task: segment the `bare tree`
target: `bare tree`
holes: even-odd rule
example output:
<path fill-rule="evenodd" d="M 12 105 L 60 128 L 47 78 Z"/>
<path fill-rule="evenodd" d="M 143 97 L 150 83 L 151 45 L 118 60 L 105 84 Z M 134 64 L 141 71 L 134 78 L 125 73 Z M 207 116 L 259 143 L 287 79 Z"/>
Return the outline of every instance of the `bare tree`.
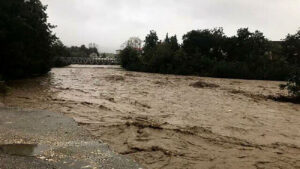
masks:
<path fill-rule="evenodd" d="M 122 44 L 121 48 L 125 48 L 125 47 L 129 46 L 136 49 L 141 49 L 142 47 L 142 40 L 140 38 L 136 37 L 132 37 L 124 43 Z"/>

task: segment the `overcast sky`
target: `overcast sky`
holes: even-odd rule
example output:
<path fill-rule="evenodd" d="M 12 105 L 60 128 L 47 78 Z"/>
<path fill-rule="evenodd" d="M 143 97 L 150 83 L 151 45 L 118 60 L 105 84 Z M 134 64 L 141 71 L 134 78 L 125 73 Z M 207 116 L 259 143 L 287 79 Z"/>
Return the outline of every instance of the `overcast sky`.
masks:
<path fill-rule="evenodd" d="M 218 27 L 223 27 L 226 34 L 230 36 L 235 34 L 237 29 L 243 27 L 249 27 L 251 31 L 258 29 L 264 33 L 266 37 L 272 40 L 279 40 L 284 38 L 287 33 L 295 33 L 300 26 L 300 0 L 42 0 L 43 4 L 48 6 L 49 22 L 58 26 L 54 31 L 67 46 L 86 44 L 93 42 L 98 44 L 102 52 L 113 52 L 120 47 L 122 43 L 132 36 L 137 36 L 144 40 L 145 35 L 151 30 L 156 30 L 160 38 L 163 38 L 167 32 L 171 35 L 176 34 L 181 39 L 182 35 L 191 30 Z"/>

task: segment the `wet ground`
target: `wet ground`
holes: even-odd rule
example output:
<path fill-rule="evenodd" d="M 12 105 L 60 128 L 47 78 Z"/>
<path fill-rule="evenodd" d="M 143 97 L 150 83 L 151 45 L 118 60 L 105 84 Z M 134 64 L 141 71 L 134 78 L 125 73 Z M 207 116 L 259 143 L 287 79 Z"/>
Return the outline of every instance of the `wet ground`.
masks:
<path fill-rule="evenodd" d="M 115 153 L 110 150 L 108 145 L 99 141 L 95 141 L 92 137 L 77 125 L 75 121 L 61 114 L 46 112 L 48 111 L 22 111 L 15 109 L 0 108 L 0 169 L 30 169 L 34 168 L 38 169 L 42 168 L 51 169 L 59 168 L 64 169 L 80 169 L 84 168 L 89 169 L 95 169 L 99 168 L 108 169 L 114 168 L 123 169 L 141 168 L 136 162 Z"/>
<path fill-rule="evenodd" d="M 283 82 L 208 78 L 188 76 L 165 75 L 131 72 L 125 71 L 117 67 L 74 66 L 54 70 L 47 76 L 26 80 L 10 82 L 11 92 L 4 102 L 6 106 L 21 107 L 28 110 L 33 109 L 47 110 L 61 113 L 73 118 L 77 123 L 88 131 L 96 139 L 102 140 L 117 152 L 130 157 L 151 169 L 164 168 L 170 169 L 179 168 L 279 168 L 300 168 L 300 104 L 277 102 L 269 98 L 280 94 L 287 95 L 277 87 Z"/>

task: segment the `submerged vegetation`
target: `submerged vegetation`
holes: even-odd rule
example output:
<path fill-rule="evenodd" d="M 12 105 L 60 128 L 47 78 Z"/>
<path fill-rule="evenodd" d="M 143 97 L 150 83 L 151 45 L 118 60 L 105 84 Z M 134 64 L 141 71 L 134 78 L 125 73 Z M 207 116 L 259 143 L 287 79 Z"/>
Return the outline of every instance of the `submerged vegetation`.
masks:
<path fill-rule="evenodd" d="M 291 95 L 296 97 L 299 98 L 300 98 L 300 73 L 299 71 L 292 74 L 292 75 L 288 81 L 289 82 L 285 85 L 281 85 L 282 90 L 283 89 L 287 89 Z"/>
<path fill-rule="evenodd" d="M 293 94 L 299 95 L 299 74 L 294 74 L 290 76 L 293 72 L 299 72 L 300 50 L 300 31 L 294 35 L 288 35 L 284 41 L 277 41 L 279 42 L 270 41 L 259 31 L 251 32 L 246 28 L 242 28 L 237 31 L 237 35 L 230 37 L 225 36 L 222 28 L 218 28 L 210 30 L 208 29 L 200 30 L 194 30 L 189 32 L 183 36 L 183 43 L 179 45 L 176 36 L 169 37 L 168 34 L 163 41 L 159 40 L 155 31 L 151 31 L 146 37 L 144 46 L 141 50 L 128 46 L 121 51 L 120 55 L 122 67 L 128 70 L 151 72 L 170 74 L 195 75 L 216 77 L 229 78 L 255 79 L 262 80 L 284 80 L 291 79 L 285 87 L 290 90 Z"/>

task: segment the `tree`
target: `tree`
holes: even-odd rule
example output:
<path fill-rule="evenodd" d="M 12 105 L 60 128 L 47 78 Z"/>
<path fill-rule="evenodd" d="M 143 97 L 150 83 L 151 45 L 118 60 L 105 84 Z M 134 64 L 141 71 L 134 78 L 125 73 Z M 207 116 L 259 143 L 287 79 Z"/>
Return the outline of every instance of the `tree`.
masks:
<path fill-rule="evenodd" d="M 107 56 L 104 52 L 102 55 L 102 58 L 107 58 Z"/>
<path fill-rule="evenodd" d="M 167 32 L 164 42 L 165 43 L 169 44 L 170 42 L 169 36 Z"/>
<path fill-rule="evenodd" d="M 88 48 L 84 45 L 79 46 L 81 47 L 73 46 L 68 49 L 70 53 L 70 56 L 73 57 L 90 57 L 88 56 L 92 53 L 96 53 L 99 57 L 99 53 L 97 48 Z"/>
<path fill-rule="evenodd" d="M 299 29 L 297 33 L 293 35 L 289 34 L 287 36 L 284 40 L 282 45 L 283 49 L 283 53 L 284 53 L 286 57 L 288 62 L 293 65 L 298 65 L 296 66 L 300 67 L 300 31 Z"/>
<path fill-rule="evenodd" d="M 300 96 L 300 70 L 298 69 L 297 71 L 292 74 L 288 81 L 286 85 L 280 85 L 281 89 L 287 89 L 292 96 L 297 97 L 299 98 Z"/>
<path fill-rule="evenodd" d="M 144 66 L 145 64 L 145 70 L 150 71 L 153 69 L 151 63 L 152 63 L 155 56 L 155 52 L 158 44 L 158 37 L 155 31 L 151 30 L 149 34 L 146 37 L 144 42 L 145 42 L 143 49 L 143 52 L 141 60 L 142 60 L 143 64 Z"/>
<path fill-rule="evenodd" d="M 58 39 L 56 41 L 55 40 L 51 46 L 52 50 L 51 51 L 52 53 L 51 54 L 54 58 L 63 57 L 70 57 L 70 53 L 65 45 Z"/>
<path fill-rule="evenodd" d="M 6 1 L 2 0 L 0 3 L 0 71 L 4 79 L 12 79 L 42 74 L 48 72 L 51 68 L 52 63 L 51 48 L 52 43 L 57 39 L 52 33 L 51 29 L 54 27 L 47 22 L 46 6 L 43 6 L 39 0 L 12 0 Z"/>
<path fill-rule="evenodd" d="M 85 45 L 81 45 L 79 49 L 80 49 L 80 53 L 81 57 L 89 57 L 89 50 Z"/>
<path fill-rule="evenodd" d="M 225 38 L 222 28 L 216 28 L 211 30 L 207 29 L 201 30 L 194 30 L 190 32 L 189 32 L 183 36 L 183 48 L 188 54 L 192 55 L 198 53 L 202 54 L 203 55 L 210 56 L 215 59 L 219 58 L 223 56 L 222 49 L 222 44 Z"/>
<path fill-rule="evenodd" d="M 141 64 L 139 56 L 139 51 L 129 46 L 128 46 L 124 49 L 123 49 L 119 55 L 120 55 L 121 65 L 124 68 L 130 70 L 141 70 Z"/>
<path fill-rule="evenodd" d="M 151 67 L 151 72 L 171 73 L 174 71 L 174 65 L 172 64 L 174 59 L 174 56 L 179 47 L 176 35 L 169 38 L 169 36 L 167 33 L 165 40 L 157 44 L 153 51 L 152 51 L 154 55 L 153 56 L 149 62 L 148 65 L 152 66 Z M 148 53 L 143 53 L 146 54 Z"/>
<path fill-rule="evenodd" d="M 158 43 L 158 37 L 155 31 L 151 30 L 150 32 L 151 33 L 147 35 L 145 40 L 145 44 L 143 50 L 146 52 L 154 49 Z"/>
<path fill-rule="evenodd" d="M 282 52 L 281 42 L 271 42 L 259 31 L 250 32 L 248 28 L 242 28 L 237 31 L 237 35 L 232 37 L 225 36 L 222 28 L 195 30 L 189 32 L 183 36 L 183 44 L 179 46 L 176 35 L 170 37 L 168 33 L 164 40 L 159 40 L 155 31 L 151 31 L 146 37 L 144 48 L 141 52 L 137 54 L 127 49 L 122 51 L 127 52 L 124 58 L 128 61 L 130 60 L 134 63 L 139 63 L 132 66 L 139 71 L 162 73 L 189 74 L 207 76 L 230 78 L 256 79 L 277 80 L 285 80 L 291 71 L 292 64 L 287 63 Z M 293 56 L 299 52 L 293 51 Z M 291 42 L 295 46 L 295 41 Z M 130 57 L 130 53 L 134 56 Z"/>
<path fill-rule="evenodd" d="M 270 44 L 268 40 L 264 37 L 263 33 L 259 32 L 260 31 L 250 32 L 248 28 L 242 28 L 237 31 L 237 36 L 232 37 L 230 43 L 231 48 L 228 52 L 229 57 L 230 55 L 230 60 L 253 62 L 258 60 L 258 58 L 263 56 L 267 53 L 266 52 L 270 51 Z"/>
<path fill-rule="evenodd" d="M 292 70 L 293 69 L 294 69 L 289 79 L 287 84 L 282 86 L 281 85 L 282 89 L 288 89 L 289 93 L 291 93 L 293 96 L 300 97 L 300 30 L 295 34 L 294 35 L 288 34 L 287 36 L 284 40 L 282 47 L 283 49 L 283 53 L 285 56 Z"/>
<path fill-rule="evenodd" d="M 141 50 L 142 42 L 143 41 L 139 38 L 137 37 L 130 37 L 122 46 L 122 48 L 125 47 L 129 46 L 138 50 Z"/>
<path fill-rule="evenodd" d="M 89 55 L 93 53 L 95 53 L 98 57 L 100 55 L 98 49 L 98 45 L 95 43 L 89 43 L 88 54 Z"/>
<path fill-rule="evenodd" d="M 169 40 L 170 42 L 169 41 L 171 49 L 175 52 L 178 50 L 179 50 L 180 47 L 178 43 L 177 36 L 175 35 L 169 38 L 171 39 Z"/>
<path fill-rule="evenodd" d="M 66 46 L 58 39 L 51 45 L 52 50 L 51 48 L 51 56 L 53 56 L 53 65 L 51 66 L 56 67 L 62 67 L 67 66 L 69 65 L 60 58 L 63 57 L 69 57 L 71 56 L 70 52 Z"/>

